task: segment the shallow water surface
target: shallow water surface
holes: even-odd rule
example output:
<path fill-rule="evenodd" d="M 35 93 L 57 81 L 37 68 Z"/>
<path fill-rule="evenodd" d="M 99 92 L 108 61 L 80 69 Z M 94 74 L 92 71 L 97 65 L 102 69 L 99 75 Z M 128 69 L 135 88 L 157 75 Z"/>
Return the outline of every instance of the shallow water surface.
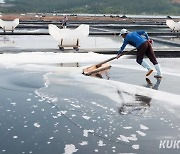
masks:
<path fill-rule="evenodd" d="M 171 140 L 175 142 L 179 140 L 179 134 L 180 128 L 179 121 L 180 119 L 179 108 L 179 88 L 176 83 L 179 81 L 179 73 L 178 68 L 167 69 L 174 64 L 168 65 L 171 61 L 179 63 L 178 59 L 159 59 L 164 73 L 162 80 L 156 80 L 151 76 L 148 81 L 144 76 L 145 72 L 139 65 L 135 64 L 134 59 L 123 58 L 116 61 L 112 62 L 112 68 L 101 76 L 84 76 L 82 73 L 82 68 L 90 63 L 100 61 L 107 56 L 89 53 L 90 54 L 81 54 L 78 56 L 75 54 L 35 53 L 23 53 L 19 54 L 9 54 L 0 56 L 0 69 L 1 81 L 0 91 L 1 95 L 0 100 L 0 144 L 0 153 L 23 153 L 21 154 L 32 153 L 37 154 L 41 153 L 46 154 L 73 153 L 84 154 L 84 152 L 89 154 L 96 153 L 138 153 L 142 154 L 147 153 L 180 153 L 177 147 L 171 148 L 164 143 Z M 79 58 L 80 67 L 60 67 L 57 62 L 66 62 L 69 57 L 72 61 Z M 171 84 L 175 86 L 170 87 Z"/>

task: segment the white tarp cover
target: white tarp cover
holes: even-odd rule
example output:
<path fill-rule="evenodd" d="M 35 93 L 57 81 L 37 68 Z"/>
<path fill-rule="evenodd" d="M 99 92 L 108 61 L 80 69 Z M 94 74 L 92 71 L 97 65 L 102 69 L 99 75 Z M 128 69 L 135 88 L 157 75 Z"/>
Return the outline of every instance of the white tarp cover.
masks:
<path fill-rule="evenodd" d="M 61 45 L 66 46 L 75 46 L 77 44 L 77 40 L 79 40 L 83 38 L 83 37 L 87 37 L 89 34 L 89 25 L 81 24 L 78 28 L 74 29 L 65 28 L 63 29 L 58 28 L 56 25 L 50 24 L 48 25 L 49 29 L 49 34 L 60 44 L 62 43 L 61 41 L 63 40 L 63 44 Z"/>
<path fill-rule="evenodd" d="M 179 31 L 180 29 L 180 21 L 178 22 L 176 22 L 172 20 L 166 20 L 166 23 L 169 28 L 174 31 Z"/>
<path fill-rule="evenodd" d="M 0 20 L 0 25 L 3 29 L 5 31 L 14 31 L 15 27 L 17 27 L 19 23 L 19 19 L 17 17 L 15 20 L 11 21 L 5 21 L 1 19 Z"/>

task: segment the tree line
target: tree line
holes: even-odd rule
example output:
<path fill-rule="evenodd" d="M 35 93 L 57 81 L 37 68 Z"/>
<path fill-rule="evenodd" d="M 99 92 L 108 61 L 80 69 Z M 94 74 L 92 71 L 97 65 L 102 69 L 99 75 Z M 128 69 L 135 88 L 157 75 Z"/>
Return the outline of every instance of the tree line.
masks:
<path fill-rule="evenodd" d="M 38 12 L 44 12 L 49 13 L 47 12 L 53 13 L 51 12 L 66 13 L 95 13 L 108 14 L 112 13 L 117 14 L 160 14 L 175 15 L 179 15 L 180 13 L 180 4 L 178 3 L 172 3 L 172 0 L 13 0 L 15 1 L 9 0 L 5 0 L 6 4 L 11 4 L 14 6 L 8 7 L 0 7 L 0 12 L 5 13 L 17 13 Z"/>

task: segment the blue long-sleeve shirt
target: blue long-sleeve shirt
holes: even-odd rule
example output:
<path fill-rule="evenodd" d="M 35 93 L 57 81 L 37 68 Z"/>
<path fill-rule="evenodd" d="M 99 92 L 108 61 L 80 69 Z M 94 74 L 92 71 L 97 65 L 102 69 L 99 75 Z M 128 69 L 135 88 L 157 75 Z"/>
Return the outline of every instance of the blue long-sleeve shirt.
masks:
<path fill-rule="evenodd" d="M 118 54 L 121 54 L 125 48 L 127 44 L 129 44 L 137 48 L 142 44 L 149 39 L 148 34 L 147 35 L 146 31 L 142 30 L 138 31 L 128 33 L 124 39 L 123 43 L 119 51 L 118 50 Z M 145 37 L 145 38 L 141 36 L 142 35 L 146 36 Z"/>

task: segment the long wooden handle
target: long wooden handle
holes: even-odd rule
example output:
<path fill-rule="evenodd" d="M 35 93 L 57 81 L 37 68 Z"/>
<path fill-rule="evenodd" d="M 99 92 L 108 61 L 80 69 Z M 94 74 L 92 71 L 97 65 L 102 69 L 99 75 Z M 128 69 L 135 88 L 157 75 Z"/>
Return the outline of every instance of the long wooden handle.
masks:
<path fill-rule="evenodd" d="M 126 55 L 127 53 L 131 53 L 131 52 L 136 50 L 136 48 L 134 48 L 130 50 L 122 53 L 121 55 Z"/>
<path fill-rule="evenodd" d="M 113 57 L 111 58 L 106 60 L 98 64 L 96 64 L 96 66 L 97 68 L 101 66 L 102 64 L 106 63 L 115 59 L 117 57 Z"/>
<path fill-rule="evenodd" d="M 95 65 L 96 67 L 97 68 L 101 66 L 103 64 L 113 60 L 117 58 L 115 57 L 117 56 L 113 57 L 104 61 L 100 63 Z M 122 55 L 126 55 L 125 54 L 133 51 L 137 49 L 135 48 L 131 50 L 126 52 L 122 53 Z"/>

